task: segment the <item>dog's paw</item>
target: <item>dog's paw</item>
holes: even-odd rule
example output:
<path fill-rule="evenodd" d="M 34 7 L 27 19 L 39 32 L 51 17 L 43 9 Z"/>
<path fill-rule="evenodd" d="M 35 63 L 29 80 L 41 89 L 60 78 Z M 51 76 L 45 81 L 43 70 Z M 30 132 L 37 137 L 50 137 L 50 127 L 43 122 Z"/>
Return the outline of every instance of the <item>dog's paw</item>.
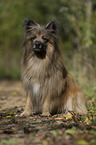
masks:
<path fill-rule="evenodd" d="M 21 118 L 23 116 L 27 117 L 31 115 L 31 113 L 26 111 L 25 111 L 20 114 Z"/>
<path fill-rule="evenodd" d="M 50 113 L 48 112 L 44 112 L 43 111 L 42 116 L 50 116 Z"/>
<path fill-rule="evenodd" d="M 29 112 L 23 111 L 25 112 L 20 113 L 22 114 L 16 115 L 14 116 L 16 117 L 27 117 L 31 115 L 31 113 Z"/>

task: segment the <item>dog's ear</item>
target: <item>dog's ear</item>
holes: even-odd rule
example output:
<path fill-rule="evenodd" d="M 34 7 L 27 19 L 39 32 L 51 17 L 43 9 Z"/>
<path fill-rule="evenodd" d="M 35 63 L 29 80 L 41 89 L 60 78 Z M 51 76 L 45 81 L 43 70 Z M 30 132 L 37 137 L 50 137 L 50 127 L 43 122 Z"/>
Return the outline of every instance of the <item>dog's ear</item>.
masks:
<path fill-rule="evenodd" d="M 25 29 L 26 30 L 30 29 L 30 26 L 33 26 L 38 24 L 33 20 L 29 18 L 26 18 L 23 22 L 23 26 Z"/>
<path fill-rule="evenodd" d="M 59 22 L 56 20 L 54 20 L 50 22 L 44 27 L 49 30 L 53 33 L 57 33 L 58 32 L 58 28 Z"/>

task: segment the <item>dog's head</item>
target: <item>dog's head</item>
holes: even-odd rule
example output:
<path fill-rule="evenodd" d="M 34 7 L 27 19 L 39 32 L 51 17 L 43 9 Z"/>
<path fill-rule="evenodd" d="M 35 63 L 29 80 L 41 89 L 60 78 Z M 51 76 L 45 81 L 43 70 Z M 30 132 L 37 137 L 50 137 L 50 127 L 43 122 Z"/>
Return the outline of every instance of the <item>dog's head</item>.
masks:
<path fill-rule="evenodd" d="M 58 21 L 54 21 L 56 20 L 50 22 L 46 25 L 41 27 L 41 26 L 31 19 L 28 18 L 24 20 L 23 25 L 25 29 L 25 39 L 26 43 L 25 43 L 27 46 L 29 50 L 30 48 L 30 54 L 32 50 L 32 53 L 38 57 L 43 58 L 45 58 L 46 54 L 50 53 L 48 52 L 53 50 L 49 50 L 52 47 L 56 49 L 57 45 L 58 29 Z"/>

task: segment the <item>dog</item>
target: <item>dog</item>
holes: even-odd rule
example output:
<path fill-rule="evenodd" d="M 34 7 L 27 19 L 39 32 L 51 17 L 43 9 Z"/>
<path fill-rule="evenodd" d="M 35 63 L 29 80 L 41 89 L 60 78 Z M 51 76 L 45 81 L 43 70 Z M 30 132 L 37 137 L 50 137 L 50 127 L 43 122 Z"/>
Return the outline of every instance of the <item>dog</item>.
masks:
<path fill-rule="evenodd" d="M 63 63 L 62 57 L 59 49 L 59 45 L 58 26 L 58 21 L 54 20 L 50 22 L 46 25 L 45 26 L 41 26 L 38 24 L 33 20 L 29 18 L 28 18 L 23 21 L 24 33 L 24 50 L 21 63 L 21 76 L 24 88 L 26 92 L 27 98 L 27 99 L 24 112 L 20 115 L 28 116 L 33 113 L 43 113 L 41 114 L 47 116 L 51 114 L 62 113 L 68 113 L 68 111 L 73 111 L 77 113 L 84 114 L 88 113 L 87 112 L 86 105 L 86 99 L 82 91 L 68 72 L 65 67 Z"/>

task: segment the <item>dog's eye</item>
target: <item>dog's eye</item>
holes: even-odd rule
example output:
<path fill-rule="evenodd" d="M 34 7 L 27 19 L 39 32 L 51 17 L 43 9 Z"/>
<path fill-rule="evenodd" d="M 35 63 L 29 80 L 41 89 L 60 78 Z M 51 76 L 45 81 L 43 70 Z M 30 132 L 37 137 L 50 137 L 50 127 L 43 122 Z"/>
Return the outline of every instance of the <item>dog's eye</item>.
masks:
<path fill-rule="evenodd" d="M 31 40 L 33 40 L 37 38 L 38 37 L 35 36 L 31 37 Z"/>
<path fill-rule="evenodd" d="M 45 36 L 41 36 L 43 37 L 41 38 L 47 42 L 48 40 Z"/>

